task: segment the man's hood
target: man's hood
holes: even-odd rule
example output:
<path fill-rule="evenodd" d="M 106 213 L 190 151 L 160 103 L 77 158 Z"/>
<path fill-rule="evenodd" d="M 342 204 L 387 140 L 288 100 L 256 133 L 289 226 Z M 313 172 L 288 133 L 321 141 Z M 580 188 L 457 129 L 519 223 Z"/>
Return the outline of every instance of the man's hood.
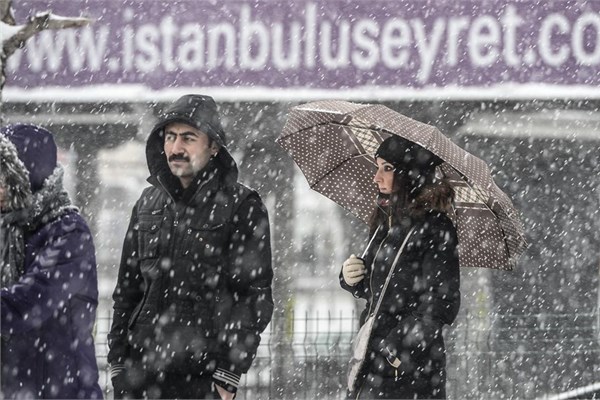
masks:
<path fill-rule="evenodd" d="M 174 178 L 169 168 L 164 149 L 164 129 L 166 125 L 176 122 L 187 124 L 205 133 L 219 145 L 220 149 L 215 159 L 217 167 L 224 172 L 225 179 L 237 181 L 238 173 L 237 165 L 226 148 L 226 136 L 221 124 L 215 101 L 210 96 L 194 95 L 186 95 L 179 99 L 160 116 L 159 120 L 152 130 L 147 141 L 146 152 L 147 164 L 151 176 L 160 177 L 168 181 Z"/>
<path fill-rule="evenodd" d="M 220 118 L 215 101 L 210 96 L 198 95 L 185 95 L 180 98 L 171 105 L 160 117 L 158 122 L 153 129 L 153 131 L 162 131 L 167 124 L 177 122 L 184 123 L 193 127 L 205 133 L 223 147 L 227 146 L 226 135 L 221 124 Z"/>
<path fill-rule="evenodd" d="M 162 130 L 153 130 L 148 138 L 146 146 L 146 155 L 148 168 L 151 176 L 169 180 L 178 179 L 171 173 L 164 150 L 164 139 Z M 224 175 L 228 181 L 237 181 L 238 175 L 238 169 L 235 161 L 225 147 L 221 147 L 214 160 L 218 169 L 224 172 Z"/>

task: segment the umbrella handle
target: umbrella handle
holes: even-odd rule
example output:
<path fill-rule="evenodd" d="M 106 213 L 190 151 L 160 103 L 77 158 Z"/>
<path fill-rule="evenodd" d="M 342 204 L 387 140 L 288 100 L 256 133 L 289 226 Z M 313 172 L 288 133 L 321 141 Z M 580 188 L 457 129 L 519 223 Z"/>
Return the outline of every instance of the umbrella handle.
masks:
<path fill-rule="evenodd" d="M 368 245 L 367 246 L 360 257 L 363 261 L 367 254 L 380 228 L 380 226 L 379 225 L 369 241 Z"/>

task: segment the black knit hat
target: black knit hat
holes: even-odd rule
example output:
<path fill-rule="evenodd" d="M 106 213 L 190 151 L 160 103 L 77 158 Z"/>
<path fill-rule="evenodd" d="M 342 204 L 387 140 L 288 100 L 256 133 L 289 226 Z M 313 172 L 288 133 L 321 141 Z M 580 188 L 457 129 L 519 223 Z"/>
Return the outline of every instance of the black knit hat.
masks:
<path fill-rule="evenodd" d="M 436 166 L 440 165 L 443 161 L 432 153 L 421 146 L 413 142 L 396 135 L 393 135 L 383 141 L 376 152 L 375 156 L 388 162 L 394 166 L 398 173 L 403 172 L 410 172 L 414 175 L 427 175 L 434 172 Z"/>

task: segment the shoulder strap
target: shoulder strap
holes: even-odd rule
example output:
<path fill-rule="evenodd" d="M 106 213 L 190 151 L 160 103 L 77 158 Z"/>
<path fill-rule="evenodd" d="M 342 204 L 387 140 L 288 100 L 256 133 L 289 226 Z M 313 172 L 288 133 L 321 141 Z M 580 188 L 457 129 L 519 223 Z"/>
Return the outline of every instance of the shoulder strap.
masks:
<path fill-rule="evenodd" d="M 373 315 L 376 315 L 380 307 L 386 291 L 396 266 L 403 251 L 407 243 L 409 238 L 415 230 L 414 225 L 409 231 L 406 236 L 394 260 L 389 272 L 383 288 L 378 300 L 377 304 L 373 312 Z"/>
<path fill-rule="evenodd" d="M 380 229 L 380 226 L 378 226 L 376 230 L 373 234 L 367 246 L 363 252 L 361 256 L 361 259 L 364 259 L 368 253 L 369 250 L 376 236 Z"/>

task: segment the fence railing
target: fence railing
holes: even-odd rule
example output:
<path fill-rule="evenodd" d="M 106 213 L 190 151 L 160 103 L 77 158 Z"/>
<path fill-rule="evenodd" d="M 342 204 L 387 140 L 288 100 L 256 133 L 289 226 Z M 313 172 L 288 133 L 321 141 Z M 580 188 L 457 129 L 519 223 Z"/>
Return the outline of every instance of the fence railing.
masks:
<path fill-rule="evenodd" d="M 448 356 L 448 374 L 447 391 L 449 399 L 472 398 L 486 399 L 507 398 L 531 399 L 570 390 L 596 382 L 600 374 L 600 346 L 595 314 L 574 314 L 492 315 L 484 319 L 465 314 L 444 332 Z M 345 399 L 345 379 L 352 337 L 358 327 L 357 316 L 315 312 L 288 316 L 285 332 L 276 332 L 272 324 L 262 336 L 262 341 L 252 368 L 243 378 L 238 399 Z M 111 320 L 111 315 L 98 315 L 96 341 L 98 363 L 101 370 L 101 382 L 107 398 L 112 398 L 106 355 L 108 350 L 106 339 Z"/>

